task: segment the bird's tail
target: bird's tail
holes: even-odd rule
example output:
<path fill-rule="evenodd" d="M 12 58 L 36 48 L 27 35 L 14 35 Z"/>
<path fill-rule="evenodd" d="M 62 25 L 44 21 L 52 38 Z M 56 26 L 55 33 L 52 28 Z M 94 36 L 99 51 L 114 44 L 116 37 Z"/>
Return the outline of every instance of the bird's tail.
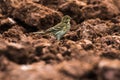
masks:
<path fill-rule="evenodd" d="M 33 34 L 45 34 L 45 32 L 43 31 L 39 31 L 37 32 L 33 32 Z"/>

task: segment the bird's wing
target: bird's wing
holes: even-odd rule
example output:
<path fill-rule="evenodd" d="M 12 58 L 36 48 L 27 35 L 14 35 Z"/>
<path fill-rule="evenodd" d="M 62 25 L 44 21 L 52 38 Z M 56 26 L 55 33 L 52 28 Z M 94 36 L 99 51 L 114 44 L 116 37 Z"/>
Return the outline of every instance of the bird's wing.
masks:
<path fill-rule="evenodd" d="M 65 25 L 65 24 L 60 23 L 46 30 L 47 33 L 52 32 L 56 32 L 62 30 Z"/>

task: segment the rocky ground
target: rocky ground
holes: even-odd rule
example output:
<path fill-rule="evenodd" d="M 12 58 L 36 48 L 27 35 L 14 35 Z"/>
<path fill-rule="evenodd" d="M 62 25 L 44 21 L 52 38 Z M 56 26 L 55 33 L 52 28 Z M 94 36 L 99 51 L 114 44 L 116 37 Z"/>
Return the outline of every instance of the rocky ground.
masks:
<path fill-rule="evenodd" d="M 120 0 L 48 0 L 0 0 L 0 80 L 120 80 L 120 4 Z M 71 30 L 66 34 L 64 36 L 60 41 L 56 40 L 53 36 L 47 35 L 35 34 L 31 34 L 34 32 L 47 29 L 59 23 L 63 15 L 68 15 L 72 18 L 71 21 Z"/>

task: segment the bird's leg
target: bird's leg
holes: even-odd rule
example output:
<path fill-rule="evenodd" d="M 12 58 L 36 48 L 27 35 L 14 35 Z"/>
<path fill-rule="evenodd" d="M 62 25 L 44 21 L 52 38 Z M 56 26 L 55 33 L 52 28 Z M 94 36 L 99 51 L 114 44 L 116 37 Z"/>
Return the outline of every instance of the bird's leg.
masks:
<path fill-rule="evenodd" d="M 63 35 L 61 32 L 58 32 L 55 36 L 57 40 L 60 40 Z"/>
<path fill-rule="evenodd" d="M 60 34 L 59 36 L 58 34 L 56 37 L 57 40 L 60 40 L 61 38 Z"/>

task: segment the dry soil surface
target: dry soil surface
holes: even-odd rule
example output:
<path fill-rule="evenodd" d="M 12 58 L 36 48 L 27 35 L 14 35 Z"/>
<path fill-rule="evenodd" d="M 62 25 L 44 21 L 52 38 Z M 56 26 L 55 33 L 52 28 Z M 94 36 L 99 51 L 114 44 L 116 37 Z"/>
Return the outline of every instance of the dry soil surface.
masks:
<path fill-rule="evenodd" d="M 120 0 L 0 0 L 0 80 L 120 80 Z M 68 33 L 63 36 L 61 40 L 57 40 L 52 36 L 48 35 L 34 34 L 32 33 L 34 32 L 47 29 L 59 23 L 61 19 L 64 15 L 68 15 L 72 18 L 71 21 L 71 29 Z"/>

